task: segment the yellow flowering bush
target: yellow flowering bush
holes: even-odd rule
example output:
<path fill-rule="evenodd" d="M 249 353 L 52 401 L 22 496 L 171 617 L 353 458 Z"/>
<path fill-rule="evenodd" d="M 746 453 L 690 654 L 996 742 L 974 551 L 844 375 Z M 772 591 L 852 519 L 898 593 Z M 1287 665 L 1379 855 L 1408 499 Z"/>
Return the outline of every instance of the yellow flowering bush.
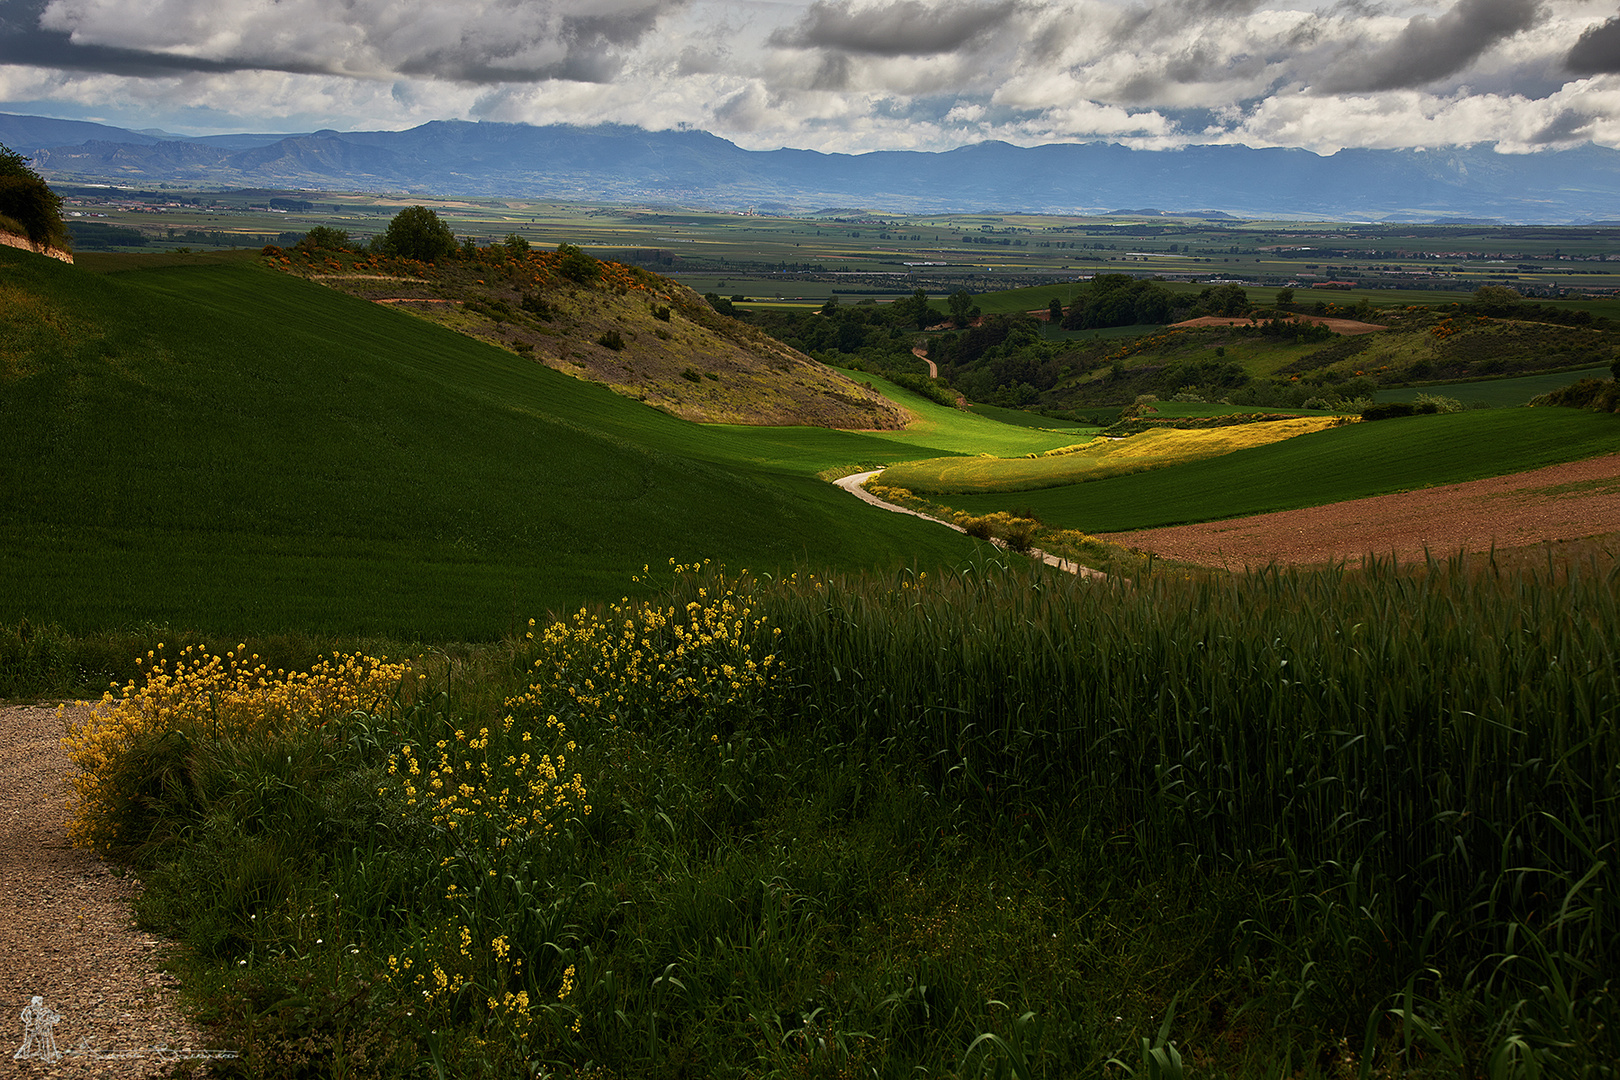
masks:
<path fill-rule="evenodd" d="M 699 714 L 722 717 L 760 702 L 774 686 L 781 665 L 768 647 L 780 630 L 768 627 L 747 592 L 746 577 L 729 580 L 700 563 L 682 564 L 669 560 L 677 579 L 686 574 L 692 598 L 683 605 L 622 600 L 601 614 L 583 610 L 544 629 L 536 640 L 540 650 L 534 684 L 521 701 L 535 707 L 546 701 L 613 724 Z"/>
<path fill-rule="evenodd" d="M 442 717 L 433 722 L 440 726 L 400 745 L 388 758 L 386 782 L 378 794 L 392 799 L 401 817 L 421 828 L 419 852 L 426 878 L 419 902 L 417 927 L 387 960 L 384 977 L 404 1001 L 449 1025 L 478 1012 L 520 1044 L 526 1044 L 541 1017 L 550 1018 L 563 1007 L 547 1004 L 546 985 L 556 975 L 551 951 L 540 948 L 551 935 L 534 928 L 534 912 L 545 901 L 534 889 L 569 858 L 569 822 L 580 822 L 592 813 L 584 776 L 570 765 L 579 748 L 562 719 L 543 708 L 536 687 L 506 699 L 507 712 L 498 722 L 479 726 Z"/>
<path fill-rule="evenodd" d="M 513 840 L 553 833 L 558 818 L 570 811 L 586 816 L 590 811 L 582 775 L 568 773 L 567 753 L 577 748 L 566 736 L 566 727 L 554 714 L 545 718 L 538 741 L 531 724 L 521 725 L 514 734 L 515 716 L 508 714 L 494 734 L 486 726 L 473 733 L 461 727 L 428 749 L 406 744 L 391 758 L 387 772 L 396 779 L 405 803 L 402 813 L 427 812 L 434 826 L 447 831 L 483 829 L 499 850 Z M 542 743 L 560 744 L 550 751 L 541 750 Z"/>
<path fill-rule="evenodd" d="M 66 723 L 65 745 L 78 773 L 73 777 L 69 837 L 76 846 L 105 849 L 119 842 L 119 821 L 133 794 L 129 786 L 142 770 L 130 768 L 130 757 L 143 745 L 176 732 L 187 739 L 237 740 L 253 737 L 276 737 L 296 731 L 314 729 L 355 712 L 373 710 L 391 698 L 410 674 L 411 664 L 359 655 L 337 656 L 320 661 L 307 672 L 272 670 L 240 646 L 221 657 L 188 645 L 173 661 L 161 654 L 162 645 L 136 661 L 145 668 L 145 676 L 108 691 L 84 719 Z"/>

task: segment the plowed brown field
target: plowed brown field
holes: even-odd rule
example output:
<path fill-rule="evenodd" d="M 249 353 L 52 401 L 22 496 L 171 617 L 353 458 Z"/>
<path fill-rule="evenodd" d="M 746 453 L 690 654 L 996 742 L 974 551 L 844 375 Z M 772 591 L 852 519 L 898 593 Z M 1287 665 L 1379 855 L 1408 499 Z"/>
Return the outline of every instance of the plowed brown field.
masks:
<path fill-rule="evenodd" d="M 1103 539 L 1177 561 L 1233 569 L 1276 563 L 1295 565 L 1393 555 L 1404 561 L 1430 553 L 1444 557 L 1462 550 L 1510 549 L 1620 534 L 1620 453 L 1496 478 L 1237 519 L 1103 535 Z"/>

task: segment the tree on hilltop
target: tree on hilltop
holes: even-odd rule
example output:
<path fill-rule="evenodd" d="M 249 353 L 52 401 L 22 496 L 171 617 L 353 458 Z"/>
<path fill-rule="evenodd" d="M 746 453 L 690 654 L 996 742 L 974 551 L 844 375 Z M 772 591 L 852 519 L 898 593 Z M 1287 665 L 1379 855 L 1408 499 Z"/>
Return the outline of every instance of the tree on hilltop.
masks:
<path fill-rule="evenodd" d="M 1514 289 L 1504 286 L 1486 284 L 1476 289 L 1473 295 L 1473 304 L 1487 315 L 1501 316 L 1511 313 L 1523 297 Z"/>
<path fill-rule="evenodd" d="M 582 285 L 593 285 L 601 277 L 601 265 L 597 260 L 587 254 L 578 246 L 567 243 L 560 243 L 556 250 L 560 259 L 558 270 L 563 277 Z"/>
<path fill-rule="evenodd" d="M 431 263 L 454 254 L 459 248 L 451 230 L 438 217 L 435 212 L 420 205 L 404 208 L 392 219 L 384 233 L 378 238 L 377 247 L 381 254 Z"/>
<path fill-rule="evenodd" d="M 344 252 L 355 249 L 355 242 L 347 230 L 318 225 L 311 228 L 294 246 L 295 250 L 312 253 L 318 251 Z"/>
<path fill-rule="evenodd" d="M 0 231 L 14 231 L 25 236 L 35 248 L 52 246 L 66 250 L 71 245 L 62 219 L 60 199 L 28 164 L 29 159 L 0 143 Z"/>

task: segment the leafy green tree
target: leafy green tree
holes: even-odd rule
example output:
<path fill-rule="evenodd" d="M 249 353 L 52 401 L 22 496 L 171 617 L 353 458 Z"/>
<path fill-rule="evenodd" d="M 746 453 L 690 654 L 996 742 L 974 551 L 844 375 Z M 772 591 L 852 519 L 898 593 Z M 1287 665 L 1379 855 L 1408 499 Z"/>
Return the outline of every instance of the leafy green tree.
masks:
<path fill-rule="evenodd" d="M 967 325 L 973 305 L 972 296 L 964 289 L 959 289 L 948 298 L 947 304 L 953 323 L 959 328 Z"/>
<path fill-rule="evenodd" d="M 378 242 L 379 251 L 386 255 L 432 263 L 452 255 L 457 251 L 458 246 L 450 229 L 439 218 L 435 212 L 420 205 L 404 208 L 392 220 Z"/>
<path fill-rule="evenodd" d="M 1199 302 L 1207 314 L 1211 315 L 1240 318 L 1248 314 L 1252 305 L 1245 290 L 1237 284 L 1225 284 L 1204 289 L 1199 295 Z"/>
<path fill-rule="evenodd" d="M 53 246 L 65 249 L 69 246 L 69 239 L 62 219 L 60 199 L 28 164 L 28 159 L 0 143 L 0 229 L 21 231 L 35 247 Z"/>
<path fill-rule="evenodd" d="M 837 311 L 839 304 L 838 297 L 835 295 L 830 297 L 819 310 L 820 315 L 829 317 L 834 315 Z"/>
<path fill-rule="evenodd" d="M 1055 326 L 1061 324 L 1063 316 L 1063 306 L 1060 300 L 1054 297 L 1049 304 L 1049 320 L 1051 324 Z"/>
<path fill-rule="evenodd" d="M 1278 309 L 1287 310 L 1291 308 L 1295 294 L 1294 288 L 1285 287 L 1278 290 L 1275 300 L 1275 305 Z"/>
<path fill-rule="evenodd" d="M 587 285 L 595 283 L 601 276 L 601 267 L 598 261 L 585 253 L 580 247 L 567 243 L 560 243 L 556 250 L 561 259 L 557 270 L 562 276 L 578 284 Z"/>
<path fill-rule="evenodd" d="M 909 301 L 897 301 L 895 305 L 897 322 L 914 324 L 917 329 L 924 329 L 934 321 L 935 315 L 929 304 L 927 290 L 918 286 Z"/>
<path fill-rule="evenodd" d="M 516 258 L 528 255 L 530 251 L 529 240 L 514 233 L 506 236 L 503 245 L 508 254 Z"/>
<path fill-rule="evenodd" d="M 294 246 L 297 251 L 311 252 L 323 250 L 337 252 L 350 251 L 355 245 L 349 233 L 345 230 L 324 226 L 314 226 Z"/>
<path fill-rule="evenodd" d="M 1508 314 L 1518 305 L 1523 296 L 1515 290 L 1504 286 L 1486 284 L 1476 289 L 1473 295 L 1473 304 L 1486 315 L 1498 316 Z"/>

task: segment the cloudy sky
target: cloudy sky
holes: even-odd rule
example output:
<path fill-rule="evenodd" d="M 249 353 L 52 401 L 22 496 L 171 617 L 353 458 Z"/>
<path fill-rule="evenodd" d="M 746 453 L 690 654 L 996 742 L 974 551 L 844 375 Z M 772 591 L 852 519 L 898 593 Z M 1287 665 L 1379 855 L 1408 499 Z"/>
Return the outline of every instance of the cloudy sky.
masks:
<path fill-rule="evenodd" d="M 400 128 L 444 118 L 702 128 L 756 150 L 788 146 L 849 153 L 890 148 L 944 149 L 990 138 L 1021 144 L 1107 139 L 1150 148 L 1199 143 L 1300 146 L 1328 154 L 1343 147 L 1425 147 L 1490 142 L 1514 154 L 1587 142 L 1620 148 L 1620 19 L 1615 0 L 1337 0 L 537 0 L 0 0 L 0 110 L 194 134 Z"/>

